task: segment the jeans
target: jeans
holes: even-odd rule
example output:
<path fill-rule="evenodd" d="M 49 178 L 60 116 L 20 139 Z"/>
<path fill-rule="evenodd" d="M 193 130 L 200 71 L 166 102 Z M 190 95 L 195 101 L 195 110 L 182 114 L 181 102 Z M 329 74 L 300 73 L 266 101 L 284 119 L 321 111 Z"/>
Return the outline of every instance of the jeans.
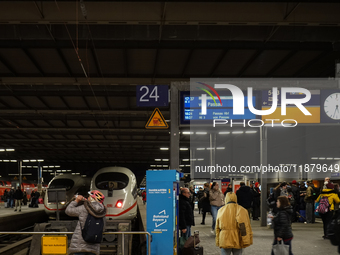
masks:
<path fill-rule="evenodd" d="M 215 226 L 217 217 L 218 210 L 223 206 L 213 206 L 212 204 L 211 208 L 211 212 L 213 219 L 212 226 L 212 230 L 215 230 Z"/>
<path fill-rule="evenodd" d="M 221 248 L 221 255 L 232 255 L 230 254 L 237 255 L 242 255 L 243 249 L 227 249 Z"/>
<path fill-rule="evenodd" d="M 187 226 L 186 229 L 187 230 L 185 234 L 188 239 L 191 235 L 191 226 Z"/>
<path fill-rule="evenodd" d="M 292 245 L 291 244 L 292 240 L 288 240 L 290 241 L 284 242 L 285 245 L 289 245 L 289 255 L 293 255 L 292 250 Z M 277 239 L 275 239 L 273 245 L 277 244 L 278 243 Z M 272 249 L 271 255 L 274 255 L 274 253 Z"/>

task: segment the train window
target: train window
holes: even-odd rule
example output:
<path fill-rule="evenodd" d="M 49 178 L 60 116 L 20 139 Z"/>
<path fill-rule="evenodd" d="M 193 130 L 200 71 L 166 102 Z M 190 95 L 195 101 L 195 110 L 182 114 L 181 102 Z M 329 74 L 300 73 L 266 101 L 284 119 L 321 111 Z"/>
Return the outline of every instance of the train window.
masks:
<path fill-rule="evenodd" d="M 95 184 L 98 189 L 105 190 L 118 190 L 123 189 L 128 185 L 129 181 L 129 180 L 128 176 L 122 173 L 118 173 L 106 172 L 108 173 L 103 173 L 98 175 L 95 180 Z"/>
<path fill-rule="evenodd" d="M 66 188 L 66 191 L 70 190 L 74 185 L 74 181 L 69 179 L 56 179 L 54 180 L 53 180 L 49 187 L 51 189 L 62 188 Z"/>

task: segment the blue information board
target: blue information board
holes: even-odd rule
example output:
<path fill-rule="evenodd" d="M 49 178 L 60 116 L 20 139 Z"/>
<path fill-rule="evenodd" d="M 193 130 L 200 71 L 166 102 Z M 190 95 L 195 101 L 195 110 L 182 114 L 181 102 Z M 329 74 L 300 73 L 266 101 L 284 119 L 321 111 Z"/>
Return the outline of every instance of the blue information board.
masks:
<path fill-rule="evenodd" d="M 175 170 L 148 170 L 146 173 L 147 201 L 147 231 L 152 234 L 151 251 L 151 255 L 173 255 L 177 251 L 178 231 L 176 223 L 177 222 L 178 208 L 177 204 L 178 202 L 178 191 L 179 173 Z"/>
<path fill-rule="evenodd" d="M 168 85 L 139 85 L 137 86 L 136 87 L 136 93 L 137 107 L 155 107 L 168 106 L 169 102 L 169 98 Z"/>

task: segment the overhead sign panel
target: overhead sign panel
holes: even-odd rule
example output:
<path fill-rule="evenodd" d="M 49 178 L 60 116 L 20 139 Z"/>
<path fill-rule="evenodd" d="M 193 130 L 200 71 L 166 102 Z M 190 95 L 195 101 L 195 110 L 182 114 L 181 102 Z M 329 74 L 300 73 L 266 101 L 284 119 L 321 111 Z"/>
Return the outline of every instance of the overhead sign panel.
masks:
<path fill-rule="evenodd" d="M 146 125 L 145 124 L 145 128 L 150 129 L 167 129 L 168 127 L 168 125 L 165 120 L 163 116 L 158 108 L 156 108 L 149 119 Z"/>
<path fill-rule="evenodd" d="M 136 102 L 138 107 L 164 107 L 168 106 L 169 102 L 169 98 L 168 85 L 139 85 L 137 86 L 136 87 L 136 98 L 137 102 Z"/>
<path fill-rule="evenodd" d="M 308 102 L 303 104 L 304 106 L 312 115 L 306 115 L 295 105 L 287 105 L 286 110 L 286 115 L 282 116 L 281 113 L 281 91 L 282 90 L 278 89 L 277 97 L 278 103 L 276 110 L 272 114 L 268 115 L 263 115 L 262 120 L 266 123 L 272 123 L 272 120 L 275 120 L 274 123 L 279 123 L 285 119 L 290 119 L 295 120 L 299 123 L 320 123 L 320 90 L 310 90 L 311 94 L 311 98 Z M 272 90 L 266 90 L 262 92 L 262 110 L 266 110 L 271 108 L 273 100 Z M 306 96 L 302 93 L 295 93 L 291 92 L 286 94 L 286 99 L 294 99 L 303 98 Z M 285 121 L 288 123 L 290 121 Z"/>

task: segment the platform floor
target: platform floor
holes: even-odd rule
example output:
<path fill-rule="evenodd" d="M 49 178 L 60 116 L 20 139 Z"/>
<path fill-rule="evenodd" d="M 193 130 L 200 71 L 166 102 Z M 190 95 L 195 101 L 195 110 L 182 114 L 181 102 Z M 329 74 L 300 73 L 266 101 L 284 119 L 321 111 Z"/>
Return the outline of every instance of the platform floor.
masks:
<path fill-rule="evenodd" d="M 313 224 L 293 223 L 292 227 L 293 229 L 294 238 L 292 242 L 292 248 L 293 254 L 298 255 L 322 254 L 333 255 L 337 255 L 337 247 L 332 245 L 329 240 L 322 240 L 323 232 L 323 226 L 321 219 L 317 219 L 317 223 Z M 260 221 L 251 221 L 253 233 L 253 245 L 245 249 L 244 250 L 243 255 L 270 255 L 273 241 L 273 230 L 266 227 L 260 227 Z M 196 226 L 192 227 L 191 231 L 199 230 L 201 243 L 199 244 L 204 247 L 204 255 L 220 255 L 221 253 L 219 248 L 215 246 L 215 236 L 211 233 L 212 217 L 210 214 L 207 215 L 205 225 L 201 225 L 202 214 L 198 214 L 198 210 L 196 208 L 194 212 Z M 138 203 L 141 213 L 143 221 L 146 222 L 145 206 L 140 200 Z"/>
<path fill-rule="evenodd" d="M 40 223 L 49 220 L 44 210 L 44 205 L 39 203 L 39 208 L 29 208 L 28 205 L 21 207 L 21 212 L 13 210 L 16 208 L 6 208 L 2 205 L 0 205 L 0 231 L 16 231 L 27 227 L 32 226 L 36 223 Z"/>

